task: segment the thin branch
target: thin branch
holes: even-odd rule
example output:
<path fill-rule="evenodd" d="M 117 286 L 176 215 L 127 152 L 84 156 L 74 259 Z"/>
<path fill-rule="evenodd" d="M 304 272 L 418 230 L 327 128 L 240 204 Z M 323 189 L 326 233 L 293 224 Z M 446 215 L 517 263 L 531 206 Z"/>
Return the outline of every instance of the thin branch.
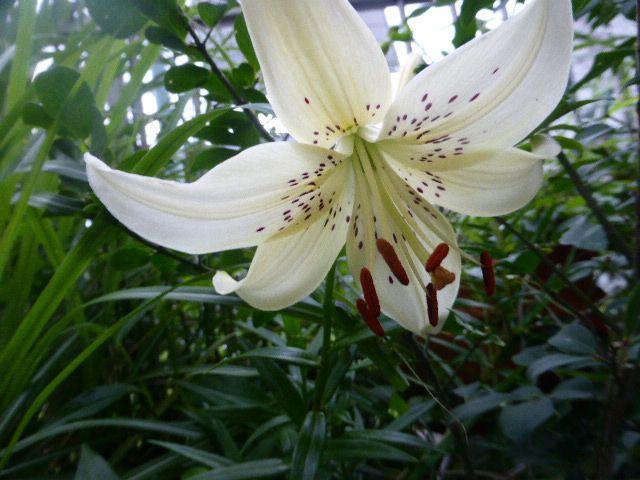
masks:
<path fill-rule="evenodd" d="M 245 99 L 240 94 L 226 76 L 219 68 L 213 59 L 209 54 L 205 44 L 202 42 L 193 28 L 189 25 L 188 30 L 190 35 L 197 49 L 203 56 L 210 68 L 213 74 L 217 76 L 223 84 L 237 104 L 240 105 L 247 103 Z M 264 128 L 254 113 L 250 110 L 246 108 L 242 108 L 243 112 L 250 120 L 258 130 L 261 136 L 269 142 L 274 141 L 274 139 Z"/>
<path fill-rule="evenodd" d="M 590 189 L 585 183 L 563 152 L 558 157 L 559 161 L 568 174 L 575 186 L 577 191 L 582 197 L 593 214 L 606 232 L 608 238 L 627 259 L 631 265 L 634 261 L 634 257 L 624 238 L 608 219 L 605 213 L 594 198 Z"/>

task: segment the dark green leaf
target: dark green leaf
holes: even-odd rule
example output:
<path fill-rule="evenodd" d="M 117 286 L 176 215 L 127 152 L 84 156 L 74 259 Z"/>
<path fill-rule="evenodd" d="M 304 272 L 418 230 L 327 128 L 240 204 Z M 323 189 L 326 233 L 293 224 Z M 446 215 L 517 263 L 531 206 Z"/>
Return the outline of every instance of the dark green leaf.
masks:
<path fill-rule="evenodd" d="M 250 38 L 244 16 L 238 15 L 234 24 L 236 39 L 238 46 L 249 63 L 253 68 L 254 71 L 258 71 L 260 68 L 258 60 Z"/>
<path fill-rule="evenodd" d="M 218 23 L 223 17 L 227 10 L 226 2 L 222 3 L 218 3 L 200 2 L 197 6 L 198 13 L 204 22 L 210 27 L 215 27 Z"/>
<path fill-rule="evenodd" d="M 597 342 L 593 334 L 587 329 L 581 325 L 577 324 L 572 324 L 564 327 L 561 330 L 548 340 L 548 343 L 562 352 L 571 354 L 586 355 L 588 356 L 597 354 L 598 347 Z"/>
<path fill-rule="evenodd" d="M 289 468 L 281 459 L 265 459 L 261 460 L 251 461 L 231 466 L 219 468 L 215 470 L 192 477 L 190 480 L 250 480 L 258 478 L 268 478 L 283 474 L 287 472 Z"/>
<path fill-rule="evenodd" d="M 111 468 L 104 458 L 93 451 L 85 445 L 83 445 L 81 451 L 81 456 L 75 476 L 75 480 L 97 479 L 104 480 L 118 480 L 119 478 Z"/>
<path fill-rule="evenodd" d="M 215 468 L 223 466 L 230 465 L 232 462 L 224 457 L 202 450 L 192 447 L 170 442 L 151 440 L 150 443 L 160 446 L 198 463 L 210 467 Z"/>
<path fill-rule="evenodd" d="M 53 119 L 42 105 L 31 102 L 27 102 L 23 107 L 22 118 L 25 124 L 43 128 L 49 128 L 53 122 Z"/>
<path fill-rule="evenodd" d="M 515 442 L 520 442 L 524 440 L 537 428 L 545 422 L 552 416 L 554 411 L 552 402 L 548 398 L 542 398 L 537 399 L 515 405 L 508 405 L 503 408 L 500 415 L 500 424 L 504 433 Z"/>
<path fill-rule="evenodd" d="M 293 453 L 290 476 L 291 479 L 308 480 L 314 480 L 318 472 L 326 433 L 326 420 L 323 412 L 308 412 L 300 430 L 297 444 Z"/>
<path fill-rule="evenodd" d="M 188 30 L 188 21 L 178 6 L 176 0 L 130 0 L 140 11 L 142 14 L 160 26 L 172 32 L 180 38 L 184 38 Z"/>
<path fill-rule="evenodd" d="M 130 0 L 85 0 L 89 12 L 91 16 L 104 32 L 117 38 L 125 38 L 131 36 L 143 27 L 147 20 L 140 13 Z"/>
<path fill-rule="evenodd" d="M 209 76 L 209 72 L 207 69 L 191 64 L 186 64 L 179 66 L 171 67 L 166 73 L 164 79 L 165 86 L 168 91 L 175 93 L 180 93 L 188 91 L 203 85 L 205 84 Z"/>
<path fill-rule="evenodd" d="M 340 461 L 349 460 L 355 460 L 360 461 L 364 459 L 387 460 L 412 463 L 417 461 L 415 457 L 395 447 L 379 442 L 371 440 L 353 439 L 327 439 L 325 445 L 323 459 Z"/>
<path fill-rule="evenodd" d="M 292 420 L 299 424 L 303 421 L 306 412 L 305 403 L 297 389 L 283 369 L 279 367 L 277 363 L 266 358 L 254 357 L 252 361 L 259 372 L 262 379 L 273 394 L 280 407 L 287 413 Z"/>

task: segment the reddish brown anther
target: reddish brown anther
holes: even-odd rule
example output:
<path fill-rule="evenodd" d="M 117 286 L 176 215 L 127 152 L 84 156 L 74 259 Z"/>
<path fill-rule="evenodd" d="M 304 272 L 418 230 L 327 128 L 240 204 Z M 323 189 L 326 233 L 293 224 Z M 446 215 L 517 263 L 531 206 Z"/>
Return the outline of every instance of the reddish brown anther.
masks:
<path fill-rule="evenodd" d="M 487 251 L 483 251 L 480 256 L 481 262 L 481 268 L 486 292 L 489 296 L 495 295 L 496 287 L 495 273 L 493 264 L 493 260 L 491 256 Z"/>
<path fill-rule="evenodd" d="M 361 299 L 357 299 L 356 304 L 357 308 L 360 314 L 371 331 L 377 335 L 381 337 L 385 337 L 385 332 L 377 316 L 373 315 L 370 309 L 365 300 Z"/>
<path fill-rule="evenodd" d="M 433 284 L 437 290 L 441 290 L 448 285 L 454 282 L 456 277 L 454 273 L 448 270 L 441 266 L 437 266 L 431 273 L 431 279 Z"/>
<path fill-rule="evenodd" d="M 393 274 L 401 284 L 405 286 L 409 284 L 409 278 L 394 248 L 390 243 L 383 239 L 378 239 L 376 243 L 378 250 Z"/>
<path fill-rule="evenodd" d="M 361 269 L 360 276 L 360 280 L 365 300 L 372 315 L 377 318 L 381 312 L 381 308 L 371 273 L 366 267 Z"/>
<path fill-rule="evenodd" d="M 427 307 L 428 317 L 430 325 L 434 327 L 438 325 L 438 308 L 437 291 L 435 287 L 432 283 L 429 283 L 426 288 L 426 293 Z"/>
<path fill-rule="evenodd" d="M 433 272 L 436 268 L 440 266 L 443 260 L 445 259 L 449 252 L 449 245 L 445 243 L 439 243 L 434 250 L 427 260 L 425 267 L 427 272 L 429 273 Z"/>

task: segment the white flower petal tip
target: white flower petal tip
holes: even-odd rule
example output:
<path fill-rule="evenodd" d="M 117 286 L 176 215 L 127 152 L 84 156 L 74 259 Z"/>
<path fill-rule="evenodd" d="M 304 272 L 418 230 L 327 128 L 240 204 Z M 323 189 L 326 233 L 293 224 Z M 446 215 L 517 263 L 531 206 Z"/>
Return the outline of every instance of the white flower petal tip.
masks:
<path fill-rule="evenodd" d="M 217 271 L 213 277 L 212 281 L 214 288 L 218 294 L 223 295 L 227 295 L 235 292 L 240 285 L 240 283 L 232 277 L 225 271 Z"/>
<path fill-rule="evenodd" d="M 385 57 L 371 32 L 347 0 L 243 0 L 241 3 L 251 37 L 261 66 L 268 97 L 277 115 L 292 136 L 300 142 L 331 147 L 338 139 L 360 126 L 381 121 L 391 101 L 391 80 Z"/>
<path fill-rule="evenodd" d="M 537 0 L 495 30 L 473 40 L 438 62 L 428 67 L 411 80 L 399 94 L 386 115 L 382 131 L 383 136 L 407 143 L 423 144 L 435 141 L 465 147 L 465 150 L 511 147 L 523 139 L 548 116 L 564 94 L 569 75 L 573 37 L 573 20 L 570 0 Z"/>
<path fill-rule="evenodd" d="M 532 137 L 531 142 L 531 148 L 533 154 L 545 159 L 551 159 L 557 157 L 561 153 L 562 149 L 561 145 L 552 137 L 548 135 L 540 134 Z"/>

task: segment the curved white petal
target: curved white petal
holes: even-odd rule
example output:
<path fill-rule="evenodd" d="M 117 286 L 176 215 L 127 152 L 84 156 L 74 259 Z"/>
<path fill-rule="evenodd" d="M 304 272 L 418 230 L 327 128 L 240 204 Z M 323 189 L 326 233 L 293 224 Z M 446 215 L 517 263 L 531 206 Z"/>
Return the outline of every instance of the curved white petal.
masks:
<path fill-rule="evenodd" d="M 347 239 L 347 252 L 350 269 L 355 278 L 359 278 L 361 269 L 366 266 L 371 272 L 383 312 L 409 330 L 420 335 L 437 333 L 441 329 L 458 292 L 461 272 L 461 262 L 455 235 L 448 221 L 433 207 L 423 200 L 416 201 L 416 192 L 409 194 L 409 187 L 391 179 L 392 172 L 386 173 L 379 162 L 375 179 L 360 173 L 356 175 L 356 198 L 352 215 L 352 221 Z M 439 319 L 436 326 L 431 325 L 428 318 L 426 298 L 426 286 L 433 281 L 425 269 L 426 260 L 437 245 L 444 242 L 452 246 L 441 266 L 455 274 L 455 281 L 438 292 Z M 376 239 L 384 239 L 392 245 L 409 277 L 409 285 L 403 285 L 394 274 L 378 250 Z"/>
<path fill-rule="evenodd" d="M 384 55 L 372 34 L 347 0 L 242 0 L 242 5 L 251 37 L 261 66 L 268 96 L 276 113 L 288 131 L 300 142 L 329 146 L 353 127 L 381 121 L 390 103 L 391 91 L 390 75 Z"/>
<path fill-rule="evenodd" d="M 436 139 L 447 145 L 464 142 L 474 149 L 511 147 L 528 135 L 555 107 L 563 95 L 567 82 L 572 51 L 573 23 L 570 0 L 535 0 L 518 15 L 513 17 L 495 30 L 470 42 L 419 74 L 404 88 L 387 113 L 381 134 L 383 138 L 397 138 L 410 143 L 422 143 Z"/>
<path fill-rule="evenodd" d="M 337 170 L 344 171 L 343 155 L 322 148 L 281 142 L 253 147 L 224 162 L 193 183 L 182 183 L 137 175 L 111 169 L 101 161 L 89 155 L 85 156 L 90 185 L 109 211 L 128 228 L 151 242 L 188 253 L 204 253 L 253 246 L 286 229 L 312 222 L 314 216 L 321 212 L 336 193 L 343 180 Z"/>
<path fill-rule="evenodd" d="M 517 149 L 493 150 L 474 152 L 439 160 L 432 163 L 421 162 L 419 154 L 415 154 L 411 157 L 418 160 L 406 160 L 407 147 L 393 149 L 390 142 L 385 144 L 384 157 L 397 176 L 413 188 L 427 201 L 460 213 L 478 216 L 492 216 L 506 214 L 521 208 L 533 198 L 541 187 L 543 179 L 542 157 Z M 424 147 L 414 146 L 413 151 Z"/>
<path fill-rule="evenodd" d="M 235 292 L 249 304 L 263 310 L 277 310 L 295 303 L 308 295 L 319 286 L 344 244 L 353 202 L 353 180 L 351 167 L 341 167 L 345 170 L 339 192 L 322 214 L 316 216 L 311 224 L 290 232 L 285 232 L 270 239 L 258 247 L 246 277 L 239 281 L 234 280 L 230 275 L 222 271 L 217 272 L 213 280 L 214 286 L 220 295 Z"/>

